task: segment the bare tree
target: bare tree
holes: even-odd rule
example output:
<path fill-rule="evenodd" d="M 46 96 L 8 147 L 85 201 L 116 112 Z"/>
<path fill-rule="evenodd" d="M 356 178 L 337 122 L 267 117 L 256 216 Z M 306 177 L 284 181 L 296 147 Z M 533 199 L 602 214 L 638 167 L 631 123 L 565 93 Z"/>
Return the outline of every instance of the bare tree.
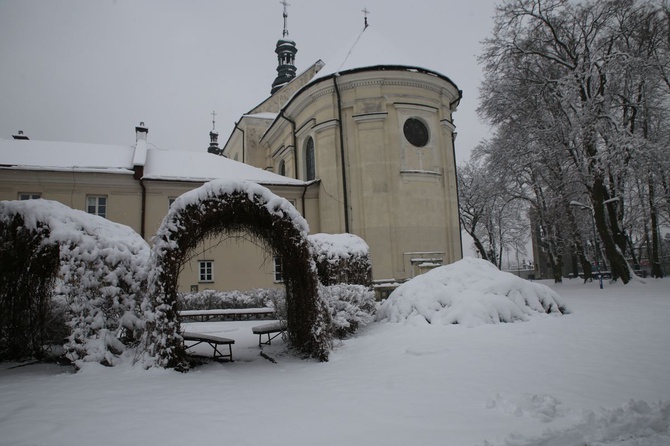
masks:
<path fill-rule="evenodd" d="M 516 148 L 526 154 L 514 170 L 526 173 L 525 195 L 532 191 L 533 209 L 540 219 L 554 215 L 573 215 L 567 206 L 575 196 L 587 197 L 587 205 L 591 209 L 597 233 L 614 276 L 626 283 L 630 280 L 630 270 L 624 254 L 630 245 L 623 221 L 626 214 L 626 192 L 631 181 L 631 163 L 642 153 L 653 153 L 650 148 L 659 131 L 648 126 L 661 112 L 660 106 L 667 97 L 650 102 L 650 92 L 667 80 L 667 42 L 661 38 L 668 36 L 662 8 L 656 4 L 632 0 L 589 1 L 578 4 L 565 0 L 509 0 L 498 8 L 493 33 L 484 43 L 485 50 L 480 59 L 484 66 L 486 77 L 482 90 L 480 113 L 499 129 L 498 136 L 507 140 L 522 132 L 524 146 Z M 576 250 L 580 243 L 574 217 L 555 231 L 546 224 L 545 235 L 555 249 L 568 240 Z M 654 190 L 665 187 L 666 171 L 647 173 L 649 210 L 658 208 Z M 511 158 L 509 149 L 504 156 Z"/>

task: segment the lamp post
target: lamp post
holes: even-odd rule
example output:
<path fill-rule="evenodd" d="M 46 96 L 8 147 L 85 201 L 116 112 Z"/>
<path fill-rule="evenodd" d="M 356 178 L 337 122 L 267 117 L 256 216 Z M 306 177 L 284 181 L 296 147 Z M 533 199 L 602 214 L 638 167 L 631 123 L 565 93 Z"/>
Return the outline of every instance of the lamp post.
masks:
<path fill-rule="evenodd" d="M 597 273 L 599 278 L 599 285 L 600 289 L 603 289 L 603 280 L 602 275 L 600 267 L 601 254 L 598 239 L 596 231 L 595 224 L 594 209 L 582 203 L 572 200 L 568 205 L 578 207 L 582 210 L 591 210 L 591 218 L 593 234 L 596 253 L 595 257 Z"/>

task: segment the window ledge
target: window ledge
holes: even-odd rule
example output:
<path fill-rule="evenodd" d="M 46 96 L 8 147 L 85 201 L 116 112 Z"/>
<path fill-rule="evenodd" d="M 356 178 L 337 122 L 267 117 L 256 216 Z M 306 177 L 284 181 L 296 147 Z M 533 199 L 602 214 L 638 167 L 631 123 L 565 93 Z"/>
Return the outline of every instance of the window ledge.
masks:
<path fill-rule="evenodd" d="M 400 172 L 403 180 L 410 181 L 429 181 L 434 182 L 439 180 L 442 176 L 441 172 L 437 171 L 419 170 L 401 170 Z"/>

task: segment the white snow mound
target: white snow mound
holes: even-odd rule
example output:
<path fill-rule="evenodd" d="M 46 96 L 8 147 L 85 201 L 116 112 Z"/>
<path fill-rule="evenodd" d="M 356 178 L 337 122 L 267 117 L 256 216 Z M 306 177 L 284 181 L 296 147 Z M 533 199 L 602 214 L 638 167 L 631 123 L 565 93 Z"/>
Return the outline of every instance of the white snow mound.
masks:
<path fill-rule="evenodd" d="M 377 319 L 392 322 L 427 322 L 433 324 L 460 324 L 471 326 L 503 322 L 526 321 L 530 315 L 550 313 L 559 314 L 566 313 L 567 309 L 560 301 L 560 296 L 547 286 L 522 279 L 512 274 L 500 271 L 488 261 L 472 258 L 465 258 L 457 262 L 437 268 L 414 278 L 398 287 L 380 307 L 377 313 Z"/>

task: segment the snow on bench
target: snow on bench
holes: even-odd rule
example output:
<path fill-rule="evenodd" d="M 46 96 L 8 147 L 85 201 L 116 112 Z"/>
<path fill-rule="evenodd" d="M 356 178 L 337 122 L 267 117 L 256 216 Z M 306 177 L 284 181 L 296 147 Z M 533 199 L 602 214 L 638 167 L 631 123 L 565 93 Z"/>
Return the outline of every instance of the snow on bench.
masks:
<path fill-rule="evenodd" d="M 212 358 L 218 359 L 219 358 L 228 358 L 231 362 L 233 361 L 232 354 L 232 345 L 236 341 L 232 339 L 219 337 L 211 335 L 191 332 L 185 332 L 181 335 L 184 341 L 184 345 L 185 349 L 192 348 L 202 343 L 205 343 L 209 345 L 213 348 L 213 353 Z M 228 345 L 229 349 L 228 355 L 218 350 L 218 345 Z M 187 346 L 187 342 L 191 342 L 193 343 Z"/>
<path fill-rule="evenodd" d="M 258 326 L 252 328 L 253 333 L 259 335 L 259 348 L 262 344 L 271 345 L 271 340 L 282 334 L 286 329 L 286 323 L 282 321 L 278 321 L 276 322 L 262 325 Z M 267 335 L 267 342 L 262 342 L 262 335 Z"/>
<path fill-rule="evenodd" d="M 241 320 L 264 319 L 275 319 L 275 312 L 274 308 L 266 307 L 260 308 L 228 309 L 194 310 L 183 310 L 178 312 L 179 318 L 197 320 L 203 322 L 213 319 L 228 320 Z"/>

